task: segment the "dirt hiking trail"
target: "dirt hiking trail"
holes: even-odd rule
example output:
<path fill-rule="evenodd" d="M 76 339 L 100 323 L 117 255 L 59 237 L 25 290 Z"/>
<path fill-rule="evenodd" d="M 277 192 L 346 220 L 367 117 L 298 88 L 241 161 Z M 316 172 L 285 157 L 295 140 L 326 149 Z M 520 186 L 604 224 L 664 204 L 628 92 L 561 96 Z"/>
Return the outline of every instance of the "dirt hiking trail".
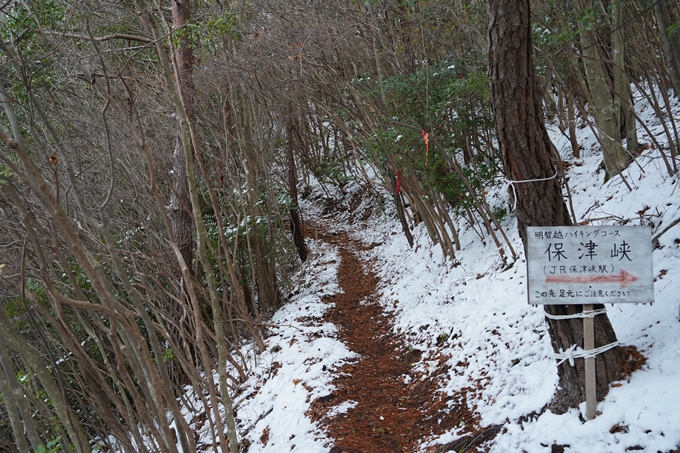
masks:
<path fill-rule="evenodd" d="M 334 441 L 330 453 L 384 453 L 420 451 L 419 447 L 430 438 L 456 427 L 462 438 L 448 445 L 439 445 L 427 448 L 426 452 L 461 451 L 477 451 L 477 446 L 494 437 L 499 428 L 483 429 L 479 428 L 479 420 L 466 404 L 465 393 L 449 395 L 439 391 L 441 379 L 445 378 L 445 364 L 447 357 L 441 356 L 439 366 L 426 375 L 414 372 L 412 366 L 420 357 L 420 353 L 392 331 L 392 323 L 379 304 L 377 292 L 379 279 L 371 270 L 370 263 L 361 260 L 356 252 L 368 249 L 342 233 L 336 234 L 317 229 L 318 238 L 337 247 L 341 258 L 337 277 L 343 293 L 325 297 L 325 302 L 333 304 L 323 317 L 337 326 L 340 340 L 360 357 L 335 370 L 334 390 L 331 394 L 313 401 L 309 416 L 318 423 Z M 341 413 L 334 409 L 341 405 L 351 408 Z"/>

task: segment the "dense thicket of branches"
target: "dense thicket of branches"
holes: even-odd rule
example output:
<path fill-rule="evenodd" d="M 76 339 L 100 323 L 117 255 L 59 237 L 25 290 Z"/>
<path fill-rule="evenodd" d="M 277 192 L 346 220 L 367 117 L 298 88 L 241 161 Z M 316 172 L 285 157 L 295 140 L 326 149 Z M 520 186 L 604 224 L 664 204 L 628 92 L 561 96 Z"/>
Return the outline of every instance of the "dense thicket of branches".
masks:
<path fill-rule="evenodd" d="M 342 189 L 351 181 L 389 188 L 406 235 L 420 221 L 452 261 L 459 247 L 454 219 L 466 220 L 483 241 L 493 241 L 507 265 L 517 257 L 499 224 L 510 208 L 500 200 L 487 200 L 485 193 L 502 181 L 487 73 L 487 3 L 401 0 L 304 2 L 275 0 L 245 2 L 8 0 L 0 6 L 0 266 L 0 451 L 30 451 L 56 440 L 64 451 L 88 452 L 96 446 L 124 451 L 195 451 L 208 448 L 196 443 L 194 412 L 205 409 L 214 451 L 237 451 L 239 446 L 231 399 L 248 369 L 244 340 L 256 351 L 265 348 L 266 318 L 285 301 L 289 276 L 307 252 L 303 237 L 305 213 L 299 211 L 298 193 L 306 196 L 311 178 Z M 572 154 L 579 156 L 576 127 L 593 127 L 602 143 L 608 177 L 625 177 L 625 167 L 643 144 L 631 132 L 642 125 L 631 108 L 631 96 L 645 97 L 660 117 L 666 115 L 678 94 L 680 9 L 676 2 L 536 2 L 532 15 L 534 55 L 546 113 L 572 141 Z M 668 174 L 677 174 L 677 126 L 665 129 L 670 148 L 662 150 Z"/>

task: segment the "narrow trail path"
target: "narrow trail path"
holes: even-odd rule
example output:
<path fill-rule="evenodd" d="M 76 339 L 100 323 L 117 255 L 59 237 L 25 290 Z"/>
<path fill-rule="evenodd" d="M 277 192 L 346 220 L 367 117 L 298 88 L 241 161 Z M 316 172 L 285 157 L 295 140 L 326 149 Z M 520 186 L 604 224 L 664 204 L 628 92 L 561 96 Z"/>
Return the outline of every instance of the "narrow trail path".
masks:
<path fill-rule="evenodd" d="M 444 377 L 444 357 L 438 369 L 431 370 L 427 375 L 415 373 L 412 364 L 420 359 L 420 351 L 414 350 L 401 338 L 392 332 L 390 319 L 384 313 L 375 290 L 380 280 L 370 269 L 370 264 L 361 261 L 354 251 L 362 249 L 359 244 L 350 240 L 345 234 L 332 234 L 319 232 L 319 238 L 338 247 L 341 258 L 338 274 L 338 280 L 343 292 L 326 298 L 326 302 L 334 304 L 325 316 L 326 320 L 335 324 L 339 330 L 339 339 L 360 356 L 357 360 L 346 364 L 336 370 L 335 389 L 332 393 L 313 402 L 310 414 L 313 420 L 318 422 L 335 442 L 329 453 L 376 453 L 413 452 L 430 437 L 458 427 L 461 435 L 468 434 L 459 444 L 469 451 L 476 451 L 474 446 L 489 438 L 479 428 L 479 421 L 467 406 L 464 393 L 450 396 L 438 391 L 440 379 Z M 446 446 L 430 447 L 427 452 L 447 451 L 459 445 L 450 444 Z M 350 407 L 346 412 L 337 413 L 337 406 Z"/>

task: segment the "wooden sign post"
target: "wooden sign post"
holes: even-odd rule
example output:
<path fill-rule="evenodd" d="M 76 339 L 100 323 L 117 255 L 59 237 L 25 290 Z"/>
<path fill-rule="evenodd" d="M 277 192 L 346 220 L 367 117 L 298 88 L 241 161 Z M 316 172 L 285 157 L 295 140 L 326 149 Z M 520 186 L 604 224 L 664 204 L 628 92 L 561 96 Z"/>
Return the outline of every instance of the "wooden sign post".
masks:
<path fill-rule="evenodd" d="M 596 415 L 596 392 L 595 353 L 587 353 L 595 349 L 593 304 L 620 303 L 653 303 L 654 299 L 650 227 L 601 226 L 577 226 L 572 227 L 527 227 L 528 302 L 533 305 L 554 305 L 583 304 L 583 314 L 573 315 L 584 319 L 584 336 L 583 355 L 585 362 L 586 406 L 586 418 L 591 421 Z"/>
<path fill-rule="evenodd" d="M 592 420 L 596 416 L 596 380 L 595 357 L 585 357 L 585 375 L 586 397 L 586 420 Z M 584 350 L 587 351 L 595 349 L 594 334 L 594 318 L 590 317 L 584 317 Z M 583 304 L 583 312 L 593 311 L 593 304 Z"/>

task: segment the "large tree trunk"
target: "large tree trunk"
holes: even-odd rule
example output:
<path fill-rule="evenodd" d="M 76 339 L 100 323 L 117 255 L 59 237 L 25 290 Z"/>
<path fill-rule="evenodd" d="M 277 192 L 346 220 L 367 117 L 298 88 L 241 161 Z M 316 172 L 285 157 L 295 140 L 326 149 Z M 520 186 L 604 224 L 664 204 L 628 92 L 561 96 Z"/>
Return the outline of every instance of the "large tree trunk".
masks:
<path fill-rule="evenodd" d="M 623 147 L 621 143 L 620 118 L 620 104 L 614 100 L 608 81 L 608 77 L 602 56 L 599 49 L 600 43 L 595 33 L 584 26 L 579 34 L 583 56 L 583 63 L 588 84 L 589 98 L 595 123 L 598 130 L 598 139 L 602 148 L 606 173 L 606 179 L 616 176 L 632 162 L 633 158 Z M 581 13 L 587 8 L 582 0 L 577 0 L 575 4 L 577 12 Z"/>
<path fill-rule="evenodd" d="M 173 157 L 173 172 L 172 176 L 173 190 L 170 201 L 170 210 L 169 215 L 173 235 L 185 264 L 193 275 L 192 262 L 195 243 L 193 236 L 194 230 L 194 225 L 189 187 L 188 182 L 186 161 L 178 123 L 175 139 Z M 183 37 L 179 42 L 174 54 L 175 64 L 179 76 L 175 78 L 177 85 L 177 90 L 181 95 L 184 101 L 188 119 L 193 122 L 194 114 L 193 51 L 187 39 Z M 188 316 L 185 315 L 187 309 L 179 303 L 171 301 L 170 314 L 174 321 L 174 325 L 168 327 L 169 332 L 180 351 L 175 354 L 188 354 L 192 360 L 196 358 L 196 352 Z M 181 30 L 188 24 L 191 18 L 190 11 L 190 0 L 173 0 L 172 5 L 173 30 Z M 188 378 L 177 362 L 170 362 L 169 372 L 173 381 L 180 385 L 189 384 Z M 179 295 L 178 300 L 186 300 L 187 291 L 184 295 Z M 185 286 L 192 282 L 184 282 Z"/>
<path fill-rule="evenodd" d="M 219 397 L 212 383 L 208 384 L 211 409 L 216 416 L 215 425 L 221 448 L 224 452 L 228 444 L 230 452 L 237 452 L 239 448 L 230 389 L 227 379 L 227 364 L 229 352 L 227 348 L 223 312 L 216 278 L 212 271 L 208 254 L 208 232 L 201 211 L 194 159 L 196 141 L 192 140 L 192 123 L 191 118 L 192 108 L 188 103 L 194 98 L 182 92 L 183 87 L 181 80 L 179 85 L 173 82 L 173 73 L 175 80 L 182 77 L 182 70 L 178 66 L 174 71 L 168 64 L 169 58 L 163 45 L 160 31 L 153 16 L 149 12 L 143 0 L 136 0 L 137 8 L 141 11 L 150 27 L 154 37 L 155 46 L 167 91 L 178 118 L 180 136 L 185 159 L 188 190 L 196 234 L 196 249 L 198 260 L 203 270 L 210 301 L 213 319 L 214 338 L 217 348 L 217 375 L 219 383 Z M 194 344 L 200 356 L 205 371 L 207 370 L 214 358 L 210 353 L 203 338 L 204 331 L 199 327 L 202 323 L 196 294 L 190 297 L 196 304 L 192 307 L 196 320 L 195 339 Z M 175 0 L 179 6 L 185 5 L 188 13 L 189 0 Z M 180 440 L 185 443 L 194 439 L 181 436 Z M 183 451 L 194 451 L 189 448 L 182 444 Z M 226 417 L 226 429 L 223 429 L 223 417 Z M 187 285 L 189 290 L 193 290 L 192 285 Z M 222 404 L 222 408 L 219 407 L 218 397 Z M 230 268 L 230 273 L 233 278 L 233 272 Z"/>
<path fill-rule="evenodd" d="M 611 6 L 611 12 L 612 20 L 610 25 L 612 29 L 611 38 L 612 67 L 614 94 L 614 103 L 619 106 L 619 122 L 625 128 L 626 146 L 628 154 L 627 160 L 630 162 L 636 154 L 638 146 L 637 129 L 633 108 L 632 97 L 630 86 L 630 81 L 625 71 L 624 7 L 625 3 L 614 2 Z"/>
<path fill-rule="evenodd" d="M 659 36 L 664 49 L 664 53 L 671 78 L 671 82 L 675 92 L 676 97 L 680 99 L 680 43 L 677 36 L 677 31 L 674 36 L 669 36 L 667 31 L 670 26 L 669 14 L 664 0 L 659 0 L 654 3 L 654 10 L 659 32 Z"/>
<path fill-rule="evenodd" d="M 178 131 L 175 141 L 175 145 L 173 157 L 173 173 L 172 177 L 173 191 L 170 202 L 170 209 L 169 216 L 171 220 L 173 234 L 178 247 L 187 266 L 191 267 L 194 246 L 193 235 L 193 222 L 191 214 L 192 210 L 187 179 L 186 164 L 181 140 Z M 179 75 L 176 79 L 178 83 L 178 92 L 182 93 L 189 119 L 193 119 L 194 92 L 193 75 L 193 54 L 192 49 L 187 39 L 180 39 L 174 56 Z M 173 30 L 182 30 L 190 20 L 190 0 L 174 0 L 172 4 Z"/>
<path fill-rule="evenodd" d="M 513 181 L 545 179 L 541 181 L 514 183 L 519 234 L 526 243 L 526 226 L 572 225 L 562 195 L 559 179 L 552 176 L 557 173 L 558 157 L 551 150 L 552 145 L 544 124 L 540 95 L 536 82 L 531 45 L 529 0 L 490 0 L 488 8 L 490 45 L 489 58 L 489 72 L 492 101 L 500 150 L 506 178 Z M 559 367 L 559 390 L 550 406 L 556 412 L 564 412 L 585 400 L 584 360 L 578 359 L 572 367 L 567 361 Z M 583 347 L 583 323 L 581 319 L 555 321 L 548 319 L 551 341 L 555 351 L 566 350 L 574 344 Z M 623 358 L 618 346 L 597 357 L 597 394 L 600 400 L 606 393 L 610 382 L 618 378 Z M 596 348 L 617 340 L 606 314 L 595 317 Z M 553 314 L 572 314 L 582 311 L 582 305 L 566 306 L 545 306 L 546 312 Z"/>

